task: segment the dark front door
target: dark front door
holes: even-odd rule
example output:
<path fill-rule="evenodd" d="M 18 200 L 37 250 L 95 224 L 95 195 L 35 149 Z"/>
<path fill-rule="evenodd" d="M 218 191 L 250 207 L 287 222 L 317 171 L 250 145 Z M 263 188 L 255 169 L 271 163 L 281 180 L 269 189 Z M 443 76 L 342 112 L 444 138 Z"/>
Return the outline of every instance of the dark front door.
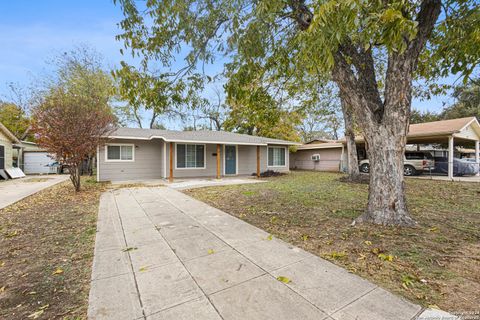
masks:
<path fill-rule="evenodd" d="M 230 145 L 226 145 L 225 148 L 225 174 L 229 175 L 236 174 L 236 146 Z"/>
<path fill-rule="evenodd" d="M 0 145 L 0 169 L 5 169 L 5 147 Z"/>

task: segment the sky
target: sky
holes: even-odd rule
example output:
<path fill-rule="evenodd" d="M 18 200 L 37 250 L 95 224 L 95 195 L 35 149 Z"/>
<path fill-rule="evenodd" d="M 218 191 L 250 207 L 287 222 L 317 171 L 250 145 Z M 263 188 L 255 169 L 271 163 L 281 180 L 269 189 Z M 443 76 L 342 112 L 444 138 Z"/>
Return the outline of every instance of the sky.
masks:
<path fill-rule="evenodd" d="M 8 83 L 14 83 L 26 87 L 43 74 L 48 73 L 48 59 L 62 52 L 70 50 L 80 44 L 88 45 L 103 55 L 105 62 L 108 67 L 118 66 L 120 61 L 125 58 L 120 53 L 123 43 L 115 40 L 115 36 L 121 32 L 116 23 L 121 21 L 123 16 L 119 7 L 114 5 L 112 0 L 85 0 L 79 1 L 61 0 L 17 0 L 13 1 L 5 0 L 0 0 L 0 99 L 9 99 Z M 413 107 L 420 110 L 440 111 L 444 104 L 451 104 L 454 100 L 448 96 L 437 96 L 427 101 L 413 100 Z M 207 73 L 215 71 L 213 66 L 207 66 Z M 445 82 L 453 82 L 453 76 Z"/>

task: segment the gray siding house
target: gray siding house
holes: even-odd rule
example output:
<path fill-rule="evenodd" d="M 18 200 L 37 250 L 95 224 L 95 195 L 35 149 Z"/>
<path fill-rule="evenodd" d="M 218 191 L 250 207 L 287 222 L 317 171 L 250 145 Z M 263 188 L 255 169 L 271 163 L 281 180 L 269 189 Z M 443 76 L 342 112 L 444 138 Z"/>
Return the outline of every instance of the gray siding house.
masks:
<path fill-rule="evenodd" d="M 217 178 L 224 176 L 230 176 L 259 174 L 264 171 L 269 170 L 284 172 L 289 171 L 289 146 L 299 144 L 294 142 L 220 131 L 179 131 L 132 128 L 119 128 L 107 137 L 105 144 L 100 145 L 97 150 L 97 181 L 121 181 L 162 178 L 172 180 L 176 178 L 204 177 Z"/>

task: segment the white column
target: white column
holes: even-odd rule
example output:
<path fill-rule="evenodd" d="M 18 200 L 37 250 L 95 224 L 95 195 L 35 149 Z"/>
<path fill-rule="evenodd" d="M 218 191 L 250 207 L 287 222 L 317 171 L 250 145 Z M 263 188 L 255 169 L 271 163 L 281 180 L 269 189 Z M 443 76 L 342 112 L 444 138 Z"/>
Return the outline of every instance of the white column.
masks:
<path fill-rule="evenodd" d="M 449 179 L 453 179 L 453 167 L 454 149 L 454 138 L 453 136 L 449 136 L 448 147 L 449 152 L 448 155 L 448 177 Z"/>
<path fill-rule="evenodd" d="M 478 141 L 475 141 L 475 161 L 479 170 L 480 171 L 480 154 L 479 156 L 480 150 L 480 141 L 476 140 Z M 478 174 L 477 172 L 477 176 L 480 176 L 480 172 Z"/>

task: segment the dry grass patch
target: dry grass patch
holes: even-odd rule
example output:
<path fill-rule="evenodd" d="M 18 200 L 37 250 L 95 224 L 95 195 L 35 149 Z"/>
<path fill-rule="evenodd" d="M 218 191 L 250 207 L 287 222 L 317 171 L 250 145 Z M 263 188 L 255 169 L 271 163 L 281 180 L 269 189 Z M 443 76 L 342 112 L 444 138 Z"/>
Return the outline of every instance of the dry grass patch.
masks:
<path fill-rule="evenodd" d="M 76 194 L 70 182 L 68 181 L 42 191 L 0 211 L 0 319 L 85 319 L 88 301 L 98 205 L 101 192 L 105 190 L 106 186 L 84 177 L 81 193 Z"/>
<path fill-rule="evenodd" d="M 445 310 L 456 311 L 477 311 L 480 298 L 480 184 L 411 179 L 407 180 L 408 207 L 419 226 L 414 228 L 396 228 L 366 225 L 351 226 L 352 220 L 366 208 L 368 185 L 340 182 L 341 174 L 312 172 L 293 172 L 289 175 L 265 179 L 268 183 L 203 188 L 185 191 L 195 197 L 261 228 L 282 239 L 331 261 L 383 287 L 425 306 L 435 305 Z"/>

